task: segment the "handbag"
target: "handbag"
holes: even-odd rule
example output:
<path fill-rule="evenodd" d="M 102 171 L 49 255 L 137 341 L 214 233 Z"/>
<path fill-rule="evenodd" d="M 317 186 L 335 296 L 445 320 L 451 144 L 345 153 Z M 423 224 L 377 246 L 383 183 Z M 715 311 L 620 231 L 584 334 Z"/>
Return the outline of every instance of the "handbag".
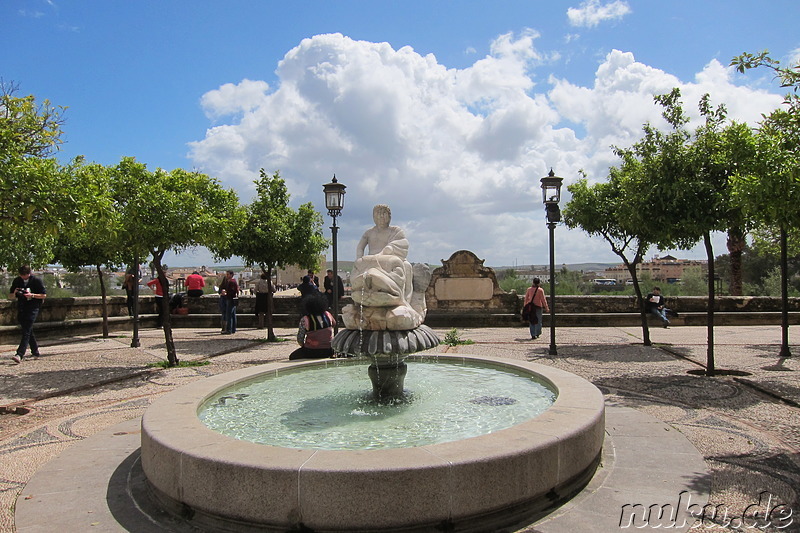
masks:
<path fill-rule="evenodd" d="M 528 321 L 531 319 L 531 314 L 533 313 L 533 317 L 536 321 L 536 317 L 534 312 L 533 311 L 533 306 L 532 302 L 529 302 L 523 306 L 522 315 L 523 320 Z"/>

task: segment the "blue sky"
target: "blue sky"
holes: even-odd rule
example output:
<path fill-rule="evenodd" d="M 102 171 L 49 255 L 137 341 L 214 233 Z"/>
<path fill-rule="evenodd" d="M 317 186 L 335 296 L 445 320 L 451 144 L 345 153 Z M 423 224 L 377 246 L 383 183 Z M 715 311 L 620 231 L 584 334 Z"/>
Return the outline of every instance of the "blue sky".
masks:
<path fill-rule="evenodd" d="M 782 93 L 766 71 L 742 76 L 726 67 L 735 54 L 766 49 L 783 61 L 797 60 L 800 50 L 800 3 L 793 1 L 504 1 L 341 1 L 273 2 L 0 0 L 0 78 L 19 85 L 19 91 L 67 107 L 62 160 L 82 155 L 109 166 L 130 155 L 151 167 L 200 169 L 238 191 L 241 202 L 250 202 L 258 169 L 279 170 L 289 186 L 294 205 L 310 201 L 323 212 L 321 186 L 335 174 L 348 188 L 339 236 L 341 260 L 349 259 L 362 232 L 371 225 L 371 206 L 387 202 L 393 209 L 393 222 L 408 230 L 411 261 L 438 262 L 460 249 L 472 250 L 489 265 L 547 263 L 547 238 L 538 179 L 552 167 L 571 184 L 582 168 L 592 181 L 602 181 L 615 161 L 610 145 L 628 146 L 637 139 L 644 121 L 660 121 L 651 96 L 681 86 L 686 108 L 694 110 L 702 93 L 728 106 L 730 117 L 753 123 L 780 103 Z M 556 234 L 557 262 L 617 261 L 604 242 L 560 227 Z M 203 250 L 166 261 L 174 265 L 212 262 Z M 693 250 L 675 255 L 702 258 L 704 252 Z M 718 239 L 717 252 L 724 253 L 724 240 Z"/>

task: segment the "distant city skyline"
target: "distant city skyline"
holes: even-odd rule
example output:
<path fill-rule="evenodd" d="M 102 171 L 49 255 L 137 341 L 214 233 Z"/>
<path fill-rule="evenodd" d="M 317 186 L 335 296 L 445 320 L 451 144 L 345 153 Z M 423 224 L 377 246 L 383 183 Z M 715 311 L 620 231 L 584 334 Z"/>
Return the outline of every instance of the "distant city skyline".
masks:
<path fill-rule="evenodd" d="M 699 97 L 709 92 L 713 104 L 726 104 L 730 118 L 756 125 L 762 116 L 781 105 L 783 91 L 767 70 L 737 74 L 728 64 L 734 55 L 767 49 L 785 64 L 800 58 L 800 4 L 795 0 L 755 0 L 644 2 L 609 0 L 462 2 L 253 2 L 221 3 L 208 0 L 157 2 L 85 2 L 73 0 L 7 0 L 0 4 L 2 81 L 18 84 L 20 93 L 66 107 L 61 161 L 83 154 L 87 160 L 114 166 L 124 156 L 133 156 L 153 169 L 178 167 L 203 171 L 237 192 L 243 204 L 251 201 L 259 168 L 284 176 L 295 207 L 308 201 L 324 214 L 322 187 L 334 175 L 348 187 L 339 232 L 339 257 L 353 256 L 359 236 L 371 225 L 371 206 L 387 202 L 393 209 L 393 223 L 407 230 L 411 261 L 434 263 L 463 248 L 494 265 L 545 263 L 549 255 L 539 179 L 552 169 L 570 185 L 585 171 L 591 182 L 603 181 L 617 160 L 610 146 L 629 146 L 639 138 L 643 122 L 664 126 L 652 96 L 680 87 L 686 111 L 696 120 Z M 604 241 L 560 226 L 556 231 L 556 262 L 614 261 L 616 257 Z M 216 264 L 207 250 L 168 255 L 164 261 L 178 265 Z M 700 245 L 688 252 L 664 251 L 690 258 L 706 256 Z M 715 255 L 725 253 L 724 235 L 714 236 Z M 329 237 L 330 218 L 325 215 L 324 232 Z"/>

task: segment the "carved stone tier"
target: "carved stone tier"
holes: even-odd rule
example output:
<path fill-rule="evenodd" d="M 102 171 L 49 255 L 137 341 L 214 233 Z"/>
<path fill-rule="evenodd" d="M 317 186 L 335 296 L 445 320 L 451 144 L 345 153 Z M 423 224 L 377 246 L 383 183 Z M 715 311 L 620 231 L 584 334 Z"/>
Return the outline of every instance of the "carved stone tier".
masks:
<path fill-rule="evenodd" d="M 440 342 L 438 337 L 428 326 L 422 325 L 414 329 L 395 331 L 358 330 L 352 329 L 340 330 L 332 342 L 332 347 L 336 353 L 358 356 L 366 356 L 373 359 L 402 361 L 408 355 L 437 346 Z"/>

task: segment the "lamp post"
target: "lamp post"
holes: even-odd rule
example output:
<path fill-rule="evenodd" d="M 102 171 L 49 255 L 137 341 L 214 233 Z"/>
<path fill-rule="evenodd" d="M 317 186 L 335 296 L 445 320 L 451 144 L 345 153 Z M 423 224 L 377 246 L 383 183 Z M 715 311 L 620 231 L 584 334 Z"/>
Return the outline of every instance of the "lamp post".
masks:
<path fill-rule="evenodd" d="M 543 201 L 546 210 L 547 226 L 549 230 L 549 249 L 550 271 L 550 340 L 549 355 L 557 355 L 557 350 L 555 338 L 555 263 L 554 230 L 556 225 L 561 219 L 559 204 L 561 188 L 563 178 L 555 176 L 554 172 L 552 168 L 547 176 L 540 179 L 543 195 Z"/>
<path fill-rule="evenodd" d="M 133 334 L 131 344 L 132 349 L 140 347 L 139 328 L 139 285 L 140 281 L 139 270 L 139 256 L 137 254 L 134 260 L 134 264 L 132 266 L 134 278 L 133 299 Z"/>
<path fill-rule="evenodd" d="M 325 204 L 329 215 L 333 218 L 332 233 L 332 257 L 333 263 L 332 268 L 334 276 L 332 281 L 333 303 L 333 313 L 336 323 L 334 327 L 334 334 L 338 333 L 339 311 L 339 285 L 337 247 L 337 238 L 338 228 L 336 224 L 336 219 L 340 214 L 344 204 L 345 185 L 338 182 L 335 173 L 331 182 L 324 185 Z"/>

